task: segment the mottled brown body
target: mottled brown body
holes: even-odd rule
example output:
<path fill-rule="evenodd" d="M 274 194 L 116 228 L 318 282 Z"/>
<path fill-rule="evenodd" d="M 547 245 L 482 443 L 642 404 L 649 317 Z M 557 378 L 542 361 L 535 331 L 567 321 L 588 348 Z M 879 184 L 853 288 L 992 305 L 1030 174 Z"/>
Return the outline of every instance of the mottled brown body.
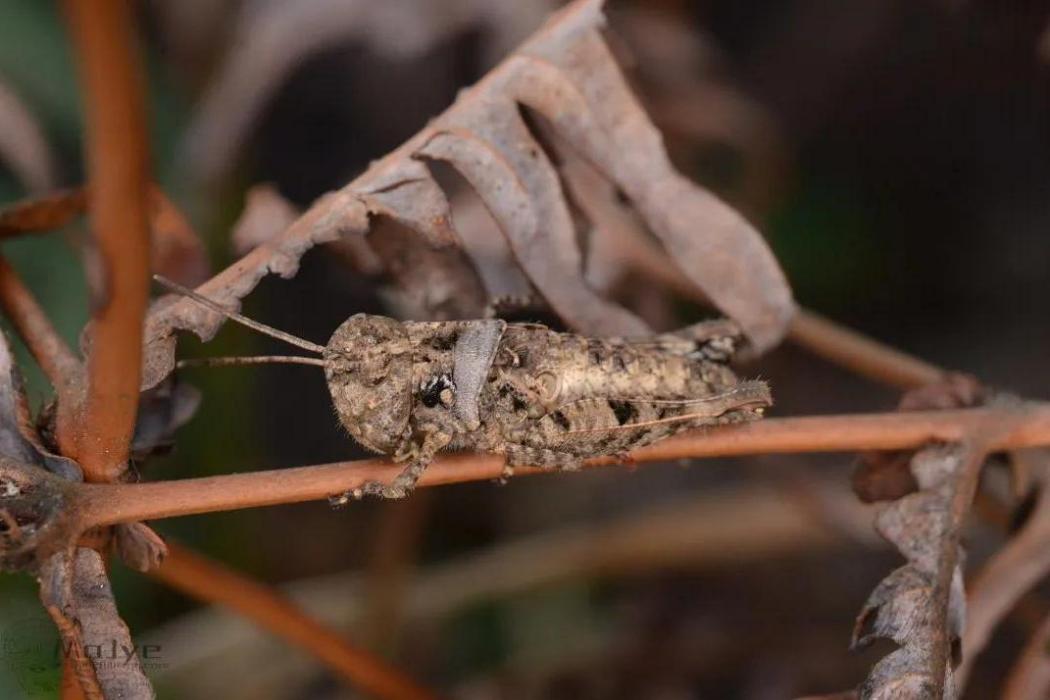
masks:
<path fill-rule="evenodd" d="M 325 350 L 326 375 L 340 421 L 362 445 L 409 463 L 404 473 L 390 486 L 370 485 L 362 491 L 392 497 L 404 496 L 436 453 L 444 448 L 488 451 L 506 455 L 508 467 L 523 465 L 576 468 L 585 457 L 620 454 L 690 428 L 756 419 L 771 401 L 767 386 L 760 381 L 739 382 L 727 364 L 738 338 L 734 324 L 723 321 L 700 324 L 678 333 L 646 339 L 594 339 L 552 331 L 541 325 L 476 321 L 454 322 L 399 322 L 385 317 L 358 315 L 348 320 L 333 335 Z M 456 394 L 468 382 L 472 372 L 481 374 L 471 397 Z M 483 339 L 463 345 L 469 332 Z M 476 332 L 481 323 L 498 324 Z"/>
<path fill-rule="evenodd" d="M 767 386 L 761 381 L 739 382 L 727 365 L 739 339 L 739 329 L 730 321 L 703 322 L 675 333 L 642 339 L 596 339 L 556 332 L 537 324 L 509 324 L 500 320 L 429 322 L 400 322 L 387 317 L 357 314 L 342 324 L 323 347 L 231 312 L 210 299 L 156 275 L 160 283 L 235 321 L 319 355 L 321 359 L 296 356 L 213 359 L 206 363 L 218 365 L 277 361 L 323 366 L 338 419 L 353 437 L 364 446 L 408 465 L 390 485 L 371 483 L 354 494 L 339 496 L 336 502 L 368 493 L 397 498 L 407 495 L 436 453 L 445 448 L 487 451 L 505 455 L 508 468 L 527 465 L 574 469 L 587 457 L 618 455 L 690 428 L 744 421 L 759 417 L 772 400 Z"/>

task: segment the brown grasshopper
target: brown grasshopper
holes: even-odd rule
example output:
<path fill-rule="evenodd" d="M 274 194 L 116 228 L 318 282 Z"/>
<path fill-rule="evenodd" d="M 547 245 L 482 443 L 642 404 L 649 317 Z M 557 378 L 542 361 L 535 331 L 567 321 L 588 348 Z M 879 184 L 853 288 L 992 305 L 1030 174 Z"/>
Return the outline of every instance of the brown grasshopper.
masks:
<path fill-rule="evenodd" d="M 342 424 L 360 445 L 407 465 L 390 485 L 371 482 L 340 500 L 370 494 L 393 498 L 406 496 L 435 455 L 444 448 L 486 451 L 505 455 L 507 471 L 523 465 L 577 469 L 588 456 L 618 455 L 691 428 L 740 422 L 760 417 L 772 398 L 765 382 L 738 380 L 727 364 L 741 336 L 736 324 L 725 320 L 700 323 L 677 332 L 643 339 L 597 339 L 556 332 L 542 325 L 491 320 L 404 322 L 381 316 L 356 314 L 339 326 L 323 347 L 225 310 L 214 301 L 157 276 L 160 283 L 237 322 L 317 354 L 321 358 L 297 357 L 216 358 L 202 362 L 209 365 L 272 362 L 304 363 L 323 367 L 334 406 Z"/>

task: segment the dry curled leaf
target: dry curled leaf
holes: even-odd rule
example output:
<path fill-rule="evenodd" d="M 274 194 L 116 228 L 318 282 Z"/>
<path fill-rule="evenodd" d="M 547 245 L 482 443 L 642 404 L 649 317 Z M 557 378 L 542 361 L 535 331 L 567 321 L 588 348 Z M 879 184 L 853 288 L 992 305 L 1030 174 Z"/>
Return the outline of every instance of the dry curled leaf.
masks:
<path fill-rule="evenodd" d="M 86 697 L 92 700 L 110 698 L 148 699 L 156 697 L 142 668 L 126 624 L 120 619 L 101 555 L 93 549 L 79 547 L 74 550 L 58 552 L 47 559 L 40 571 L 41 600 L 60 632 L 64 657 L 70 661 Z M 101 651 L 114 649 L 118 656 L 114 659 Z"/>
<path fill-rule="evenodd" d="M 877 662 L 858 691 L 862 700 L 889 700 L 893 698 L 937 699 L 957 697 L 952 668 L 965 622 L 966 606 L 959 552 L 960 503 L 968 504 L 968 486 L 976 481 L 975 472 L 983 455 L 975 448 L 951 445 L 924 448 L 913 456 L 910 467 L 920 490 L 883 507 L 876 518 L 876 530 L 904 554 L 907 563 L 887 576 L 870 595 L 855 623 L 852 648 L 864 647 L 878 637 L 890 639 L 900 647 Z"/>
<path fill-rule="evenodd" d="M 143 573 L 148 572 L 159 567 L 168 553 L 168 547 L 162 538 L 151 528 L 143 523 L 129 523 L 116 525 L 114 529 L 115 544 L 117 552 L 126 565 L 135 570 Z"/>
<path fill-rule="evenodd" d="M 614 184 L 574 152 L 563 142 L 552 135 L 552 141 L 560 157 L 559 171 L 575 203 L 592 224 L 587 247 L 586 277 L 589 283 L 597 289 L 610 292 L 624 278 L 634 271 L 645 279 L 652 280 L 689 298 L 697 299 L 703 296 L 697 288 L 671 260 L 644 226 L 637 213 L 623 201 Z"/>
<path fill-rule="evenodd" d="M 69 528 L 65 510 L 69 499 L 71 483 L 54 475 L 37 465 L 13 460 L 0 456 L 0 571 L 36 570 L 43 558 L 65 546 L 75 535 Z"/>
<path fill-rule="evenodd" d="M 382 297 L 392 312 L 399 317 L 445 320 L 481 317 L 486 303 L 486 295 L 480 278 L 461 248 L 454 246 L 431 247 L 412 229 L 389 219 L 383 218 L 375 221 L 366 239 L 369 250 L 375 255 L 383 274 Z"/>
<path fill-rule="evenodd" d="M 82 480 L 82 473 L 78 465 L 70 459 L 53 454 L 45 449 L 31 422 L 21 379 L 6 337 L 0 332 L 0 570 L 36 569 L 42 559 L 64 546 L 73 535 L 68 529 L 65 508 L 69 490 L 73 483 Z"/>
<path fill-rule="evenodd" d="M 895 500 L 915 491 L 918 487 L 911 470 L 910 463 L 914 453 L 909 451 L 880 451 L 862 454 L 853 477 L 854 491 L 863 502 L 869 503 L 881 501 Z M 898 405 L 900 411 L 942 410 L 972 407 L 983 404 L 988 398 L 988 393 L 974 376 L 957 373 L 949 373 L 941 381 L 916 388 L 903 394 Z"/>
<path fill-rule="evenodd" d="M 151 190 L 149 200 L 151 235 L 151 263 L 154 271 L 185 285 L 197 285 L 209 277 L 210 268 L 206 252 L 199 236 L 181 211 L 164 194 L 159 188 L 154 186 Z"/>
<path fill-rule="evenodd" d="M 243 255 L 273 239 L 288 227 L 300 215 L 298 209 L 282 196 L 271 184 L 262 184 L 251 187 L 247 192 L 243 209 L 233 228 L 232 237 L 234 251 L 239 255 Z"/>
<path fill-rule="evenodd" d="M 453 196 L 453 206 L 454 228 L 465 251 L 482 282 L 490 305 L 499 299 L 514 298 L 524 299 L 536 296 L 533 288 L 516 263 L 509 245 L 480 198 L 466 191 L 457 196 Z"/>
<path fill-rule="evenodd" d="M 456 245 L 448 201 L 423 161 L 445 160 L 470 183 L 498 223 L 520 267 L 553 311 L 579 332 L 596 335 L 640 335 L 650 331 L 640 319 L 598 294 L 585 282 L 573 219 L 556 168 L 520 113 L 523 105 L 546 121 L 553 131 L 621 190 L 681 270 L 721 310 L 738 322 L 756 349 L 766 349 L 780 339 L 795 308 L 785 278 L 761 236 L 732 209 L 673 170 L 656 131 L 629 90 L 602 37 L 601 3 L 596 0 L 579 0 L 552 17 L 542 29 L 414 137 L 341 190 L 323 196 L 291 226 L 200 287 L 199 291 L 225 306 L 234 307 L 267 274 L 295 275 L 301 256 L 312 246 L 351 236 L 364 236 L 377 214 L 413 230 L 432 249 Z M 188 300 L 162 299 L 148 315 L 144 387 L 154 386 L 174 368 L 174 331 L 191 330 L 207 341 L 215 334 L 223 319 Z"/>
<path fill-rule="evenodd" d="M 189 385 L 170 379 L 144 392 L 140 397 L 138 415 L 132 440 L 130 455 L 138 464 L 155 454 L 167 452 L 173 444 L 175 431 L 191 419 L 199 406 L 201 399 L 200 391 Z"/>
<path fill-rule="evenodd" d="M 52 453 L 45 448 L 32 423 L 21 377 L 16 365 L 6 335 L 0 332 L 0 456 L 16 462 L 38 465 L 63 478 L 73 481 L 82 481 L 82 473 L 79 466 L 72 460 Z"/>

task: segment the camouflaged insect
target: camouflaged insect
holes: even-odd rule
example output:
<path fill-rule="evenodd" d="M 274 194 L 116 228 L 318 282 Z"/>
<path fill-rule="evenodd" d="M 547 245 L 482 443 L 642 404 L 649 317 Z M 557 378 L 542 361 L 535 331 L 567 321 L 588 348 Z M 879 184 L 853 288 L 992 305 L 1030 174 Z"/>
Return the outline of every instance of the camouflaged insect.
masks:
<path fill-rule="evenodd" d="M 359 314 L 342 323 L 324 348 L 304 341 L 295 344 L 320 353 L 326 379 L 340 422 L 360 444 L 407 466 L 388 486 L 373 482 L 333 500 L 338 502 L 368 494 L 400 499 L 409 492 L 434 456 L 443 449 L 486 451 L 505 455 L 508 471 L 523 465 L 576 469 L 586 457 L 618 455 L 691 428 L 740 422 L 758 418 L 771 402 L 768 386 L 762 381 L 739 381 L 727 364 L 740 340 L 740 331 L 730 320 L 701 323 L 674 333 L 642 339 L 598 339 L 556 332 L 542 325 L 489 320 L 430 322 L 401 322 L 387 317 Z M 273 330 L 228 312 L 209 300 L 161 279 L 167 285 L 228 316 L 265 332 Z"/>

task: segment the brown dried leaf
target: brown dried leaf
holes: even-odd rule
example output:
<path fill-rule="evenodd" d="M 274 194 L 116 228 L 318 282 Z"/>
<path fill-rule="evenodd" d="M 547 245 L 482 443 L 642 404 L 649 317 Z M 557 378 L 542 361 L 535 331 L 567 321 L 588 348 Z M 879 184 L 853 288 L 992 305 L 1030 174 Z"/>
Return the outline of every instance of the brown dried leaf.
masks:
<path fill-rule="evenodd" d="M 70 664 L 79 686 L 87 700 L 105 700 L 93 665 L 86 655 L 72 592 L 73 568 L 72 553 L 68 550 L 61 550 L 45 559 L 40 568 L 39 577 L 41 602 L 57 627 L 60 636 L 63 659 Z"/>
<path fill-rule="evenodd" d="M 6 84 L 0 83 L 0 161 L 4 162 L 30 192 L 44 192 L 53 188 L 56 182 L 54 154 L 42 130 L 33 116 L 14 92 Z"/>
<path fill-rule="evenodd" d="M 902 397 L 898 406 L 899 411 L 907 411 L 944 410 L 977 406 L 983 404 L 989 397 L 987 391 L 974 376 L 960 373 L 949 373 L 939 382 L 920 387 L 905 393 Z"/>
<path fill-rule="evenodd" d="M 453 198 L 454 229 L 460 242 L 482 281 L 490 303 L 501 298 L 527 298 L 535 295 L 531 285 L 515 261 L 513 253 L 507 241 L 501 234 L 498 226 L 479 197 L 464 194 Z"/>
<path fill-rule="evenodd" d="M 76 534 L 68 531 L 65 507 L 71 482 L 82 480 L 82 473 L 76 462 L 46 451 L 31 422 L 22 383 L 6 337 L 0 332 L 0 570 L 34 569 L 39 563 L 39 558 L 48 556 Z"/>
<path fill-rule="evenodd" d="M 571 150 L 566 143 L 554 135 L 552 140 L 561 160 L 559 170 L 575 203 L 593 224 L 593 230 L 589 240 L 586 273 L 588 282 L 597 289 L 610 292 L 621 277 L 633 271 L 645 278 L 654 280 L 688 298 L 707 301 L 703 294 L 670 259 L 666 253 L 646 230 L 637 213 L 621 200 L 614 185 L 592 166 Z"/>
<path fill-rule="evenodd" d="M 115 545 L 119 555 L 127 566 L 137 571 L 145 573 L 159 567 L 168 553 L 168 547 L 162 538 L 151 528 L 143 523 L 118 524 L 114 529 Z"/>
<path fill-rule="evenodd" d="M 202 394 L 195 387 L 170 379 L 144 392 L 140 396 L 137 420 L 131 446 L 131 457 L 140 464 L 154 454 L 166 452 L 173 444 L 175 431 L 191 419 L 199 406 Z"/>
<path fill-rule="evenodd" d="M 128 629 L 119 616 L 101 555 L 93 549 L 78 547 L 73 552 L 63 551 L 49 557 L 40 571 L 41 599 L 59 630 L 65 651 L 88 698 L 113 698 L 146 699 L 156 697 L 143 671 Z M 119 656 L 115 661 L 100 651 L 114 648 Z M 86 653 L 91 649 L 100 650 L 93 653 Z"/>
<path fill-rule="evenodd" d="M 154 186 L 150 192 L 151 260 L 153 271 L 187 286 L 195 286 L 208 278 L 210 271 L 209 261 L 201 239 L 183 214 L 164 194 L 159 187 Z"/>
<path fill-rule="evenodd" d="M 391 219 L 382 218 L 375 220 L 366 240 L 366 244 L 385 274 L 382 298 L 396 315 L 407 318 L 425 318 L 439 320 L 474 318 L 482 315 L 486 301 L 486 296 L 480 279 L 462 250 L 457 247 L 447 245 L 435 247 L 413 230 Z M 330 245 L 345 248 L 346 241 L 339 241 Z"/>
<path fill-rule="evenodd" d="M 852 648 L 862 647 L 881 637 L 892 640 L 901 647 L 878 662 L 858 691 L 864 700 L 899 698 L 956 698 L 952 658 L 965 624 L 966 605 L 960 561 L 959 531 L 976 483 L 976 472 L 984 456 L 977 447 L 946 446 L 924 448 L 911 459 L 911 470 L 921 490 L 883 507 L 876 519 L 876 530 L 903 553 L 908 562 L 881 581 L 865 604 L 854 627 Z"/>
<path fill-rule="evenodd" d="M 32 423 L 20 373 L 17 368 L 6 335 L 0 332 L 0 456 L 13 461 L 41 466 L 55 474 L 72 481 L 82 481 L 82 473 L 78 465 L 72 460 L 52 453 L 45 449 Z"/>
<path fill-rule="evenodd" d="M 860 500 L 867 503 L 895 500 L 915 491 L 918 487 L 911 470 L 910 464 L 914 453 L 909 451 L 881 451 L 862 453 L 852 478 L 854 490 Z M 942 410 L 971 407 L 983 404 L 988 398 L 988 393 L 974 376 L 957 373 L 945 374 L 941 381 L 916 388 L 903 394 L 898 405 L 898 410 L 907 411 Z"/>
<path fill-rule="evenodd" d="M 629 90 L 598 32 L 580 32 L 563 56 L 555 42 L 529 41 L 518 52 L 539 59 L 540 65 L 532 65 L 527 79 L 516 85 L 516 99 L 545 116 L 560 135 L 623 191 L 680 268 L 721 310 L 738 322 L 759 352 L 769 348 L 781 338 L 795 308 L 787 282 L 760 235 L 729 206 L 674 172 L 657 132 Z M 574 4 L 577 13 L 592 12 L 596 23 L 601 19 L 599 2 Z"/>
<path fill-rule="evenodd" d="M 950 675 L 946 674 L 943 682 L 937 683 L 928 674 L 929 664 L 933 661 L 922 647 L 900 649 L 890 653 L 874 666 L 868 678 L 858 691 L 861 700 L 945 700 L 957 697 Z"/>
<path fill-rule="evenodd" d="M 33 571 L 40 565 L 40 561 L 69 543 L 77 533 L 70 531 L 66 508 L 72 484 L 35 464 L 16 461 L 0 455 L 0 571 Z"/>
<path fill-rule="evenodd" d="M 857 467 L 852 476 L 852 486 L 855 493 L 862 502 L 871 503 L 896 500 L 916 491 L 918 486 L 910 470 L 910 461 L 913 453 L 897 451 L 866 452 L 860 455 Z"/>
<path fill-rule="evenodd" d="M 418 134 L 339 191 L 323 196 L 288 229 L 200 287 L 200 292 L 232 308 L 267 274 L 295 275 L 301 255 L 315 245 L 366 233 L 375 214 L 396 220 L 438 250 L 455 240 L 447 201 L 420 159 L 440 159 L 451 163 L 476 190 L 506 236 L 517 261 L 550 307 L 575 329 L 590 334 L 639 335 L 649 330 L 640 319 L 600 296 L 584 282 L 575 229 L 556 170 L 520 115 L 519 105 L 525 105 L 549 122 L 553 130 L 625 193 L 683 272 L 722 310 L 738 322 L 757 350 L 768 348 L 780 338 L 795 308 L 786 281 L 762 238 L 742 218 L 710 194 L 682 178 L 671 167 L 658 134 L 629 91 L 600 34 L 602 19 L 599 0 L 579 0 L 554 16 L 537 34 Z M 223 319 L 186 299 L 163 299 L 149 313 L 144 387 L 154 386 L 174 368 L 174 331 L 191 330 L 206 341 L 214 335 Z"/>
<path fill-rule="evenodd" d="M 271 184 L 260 184 L 250 188 L 246 195 L 244 207 L 233 229 L 232 238 L 234 251 L 241 256 L 270 241 L 291 225 L 299 215 L 298 209 L 284 198 Z"/>

